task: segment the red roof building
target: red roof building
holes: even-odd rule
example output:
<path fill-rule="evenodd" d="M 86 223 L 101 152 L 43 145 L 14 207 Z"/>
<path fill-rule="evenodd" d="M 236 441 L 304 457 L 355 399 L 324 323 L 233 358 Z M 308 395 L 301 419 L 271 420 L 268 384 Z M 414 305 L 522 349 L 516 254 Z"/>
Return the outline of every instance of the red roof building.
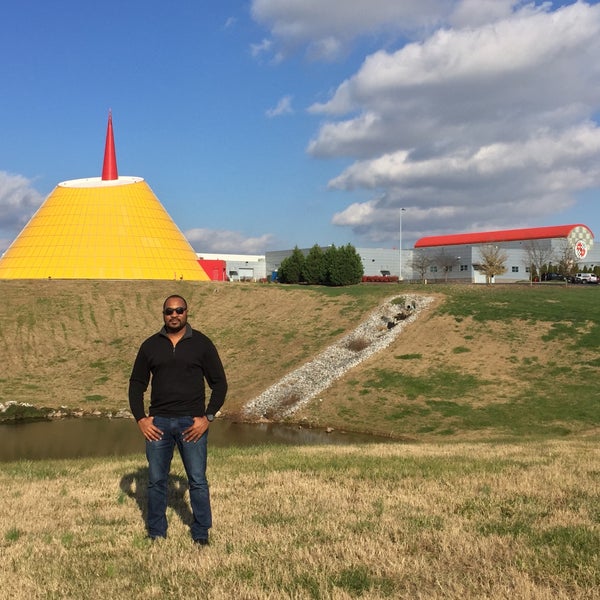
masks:
<path fill-rule="evenodd" d="M 508 283 L 530 279 L 532 272 L 541 269 L 539 264 L 536 270 L 532 255 L 543 256 L 544 268 L 556 267 L 567 254 L 572 257 L 571 264 L 581 267 L 595 267 L 589 261 L 594 259 L 590 255 L 594 240 L 594 234 L 586 225 L 580 224 L 478 232 L 422 237 L 415 243 L 413 254 L 425 253 L 431 261 L 428 274 L 430 279 L 461 280 L 477 283 L 485 281 L 478 269 L 482 259 L 481 251 L 484 247 L 492 245 L 500 247 L 506 255 L 506 272 L 496 277 L 496 281 Z"/>
<path fill-rule="evenodd" d="M 565 225 L 518 229 L 468 233 L 449 235 L 424 237 L 417 240 L 414 247 L 419 248 L 470 244 L 475 245 L 547 239 L 561 238 L 583 240 L 590 243 L 590 250 L 593 243 L 594 235 L 588 227 L 582 224 Z"/>

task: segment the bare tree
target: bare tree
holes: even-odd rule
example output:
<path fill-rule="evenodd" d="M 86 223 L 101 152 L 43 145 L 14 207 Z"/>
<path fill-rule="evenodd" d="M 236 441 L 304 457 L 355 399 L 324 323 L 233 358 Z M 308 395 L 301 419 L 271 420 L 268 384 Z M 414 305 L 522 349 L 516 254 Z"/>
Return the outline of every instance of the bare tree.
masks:
<path fill-rule="evenodd" d="M 418 251 L 414 256 L 411 262 L 411 266 L 413 270 L 418 272 L 421 280 L 423 283 L 425 280 L 427 271 L 433 263 L 432 258 L 422 251 Z"/>
<path fill-rule="evenodd" d="M 533 281 L 534 273 L 534 269 L 539 279 L 545 265 L 552 260 L 554 253 L 550 245 L 542 244 L 536 240 L 530 240 L 523 244 L 523 248 L 526 254 L 527 266 L 532 267 L 530 274 L 531 281 Z"/>
<path fill-rule="evenodd" d="M 508 259 L 508 254 L 498 246 L 490 244 L 479 248 L 482 261 L 479 265 L 479 269 L 486 277 L 486 284 L 490 284 L 495 276 L 504 274 L 507 269 L 505 264 Z"/>
<path fill-rule="evenodd" d="M 447 254 L 444 248 L 435 256 L 434 262 L 441 268 L 444 273 L 446 283 L 448 279 L 448 274 L 452 269 L 454 265 L 458 264 L 459 258 L 452 254 Z"/>
<path fill-rule="evenodd" d="M 563 242 L 557 253 L 558 267 L 558 272 L 564 275 L 569 275 L 578 271 L 578 265 L 577 257 L 573 247 L 567 240 L 563 240 Z"/>

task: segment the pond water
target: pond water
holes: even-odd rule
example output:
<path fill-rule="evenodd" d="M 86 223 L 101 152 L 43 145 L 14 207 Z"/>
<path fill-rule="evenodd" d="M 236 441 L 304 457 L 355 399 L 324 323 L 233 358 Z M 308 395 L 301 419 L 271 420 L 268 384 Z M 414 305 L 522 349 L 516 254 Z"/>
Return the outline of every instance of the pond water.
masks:
<path fill-rule="evenodd" d="M 23 459 L 31 460 L 110 456 L 120 456 L 145 452 L 143 438 L 135 422 L 131 419 L 74 418 L 49 421 L 0 425 L 0 461 L 9 461 Z M 272 444 L 299 445 L 366 443 L 390 442 L 388 438 L 359 434 L 334 431 L 329 434 L 325 431 L 270 424 L 243 424 L 217 420 L 211 425 L 209 445 L 215 447 L 251 446 Z"/>

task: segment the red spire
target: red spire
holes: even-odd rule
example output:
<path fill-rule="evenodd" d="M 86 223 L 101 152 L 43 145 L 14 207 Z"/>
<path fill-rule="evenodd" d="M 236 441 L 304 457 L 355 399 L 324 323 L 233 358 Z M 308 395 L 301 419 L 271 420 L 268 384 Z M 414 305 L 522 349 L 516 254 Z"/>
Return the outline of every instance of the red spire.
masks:
<path fill-rule="evenodd" d="M 114 138 L 112 122 L 112 112 L 109 110 L 108 122 L 104 156 L 104 160 L 102 174 L 102 180 L 117 180 L 118 176 Z"/>

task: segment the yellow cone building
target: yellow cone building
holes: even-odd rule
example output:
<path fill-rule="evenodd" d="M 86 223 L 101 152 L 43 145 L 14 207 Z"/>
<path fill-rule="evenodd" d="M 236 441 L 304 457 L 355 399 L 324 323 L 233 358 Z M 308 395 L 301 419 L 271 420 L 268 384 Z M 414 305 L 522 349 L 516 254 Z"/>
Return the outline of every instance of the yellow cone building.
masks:
<path fill-rule="evenodd" d="M 198 262 L 195 252 L 142 177 L 118 177 L 111 115 L 109 115 L 103 170 L 102 177 L 72 180 L 59 183 L 0 259 L 0 279 L 156 279 L 209 281 L 210 279 Z"/>

